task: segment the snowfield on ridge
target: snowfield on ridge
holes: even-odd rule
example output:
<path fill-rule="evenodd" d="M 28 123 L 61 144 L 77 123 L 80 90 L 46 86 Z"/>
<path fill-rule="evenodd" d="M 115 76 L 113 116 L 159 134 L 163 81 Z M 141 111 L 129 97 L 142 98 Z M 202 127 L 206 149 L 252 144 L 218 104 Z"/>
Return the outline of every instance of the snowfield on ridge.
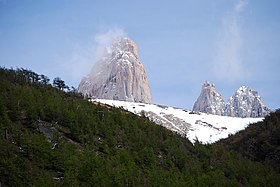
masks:
<path fill-rule="evenodd" d="M 246 128 L 249 124 L 264 120 L 261 118 L 243 118 L 223 116 L 209 114 L 197 112 L 193 112 L 192 110 L 186 110 L 177 108 L 151 104 L 138 103 L 122 101 L 115 100 L 95 99 L 90 100 L 94 103 L 100 103 L 109 105 L 113 107 L 118 107 L 138 115 L 143 115 L 143 114 L 155 123 L 164 127 L 179 134 L 184 137 L 188 138 L 192 142 L 194 142 L 196 138 L 203 143 L 213 143 L 221 139 L 226 138 L 231 134 L 235 134 L 237 132 Z"/>

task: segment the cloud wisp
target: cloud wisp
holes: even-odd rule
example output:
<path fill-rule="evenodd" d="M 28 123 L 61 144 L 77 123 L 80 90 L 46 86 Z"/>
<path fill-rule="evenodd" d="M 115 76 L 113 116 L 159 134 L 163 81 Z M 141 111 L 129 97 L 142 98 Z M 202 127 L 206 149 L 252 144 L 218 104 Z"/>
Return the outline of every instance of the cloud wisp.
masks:
<path fill-rule="evenodd" d="M 113 28 L 115 29 L 111 29 L 106 32 L 97 34 L 98 35 L 95 35 L 94 39 L 98 46 L 99 47 L 103 48 L 110 44 L 111 42 L 112 44 L 112 41 L 121 37 L 123 37 L 127 35 L 123 29 L 119 28 Z"/>
<path fill-rule="evenodd" d="M 248 3 L 248 0 L 237 0 L 232 10 L 229 15 L 225 18 L 219 39 L 217 43 L 217 52 L 214 58 L 213 65 L 213 72 L 219 79 L 227 81 L 234 81 L 242 79 L 245 74 L 244 66 L 241 58 L 242 46 L 241 27 L 239 22 L 241 12 L 243 11 Z"/>
<path fill-rule="evenodd" d="M 246 6 L 248 4 L 248 0 L 237 0 L 234 7 L 234 11 L 239 12 L 243 11 L 243 10 Z"/>
<path fill-rule="evenodd" d="M 95 35 L 92 38 L 89 43 L 77 44 L 75 44 L 73 48 L 72 55 L 70 58 L 70 60 L 66 62 L 61 64 L 61 68 L 65 71 L 70 72 L 70 78 L 72 82 L 76 82 L 78 84 L 81 79 L 89 73 L 92 68 L 92 67 L 97 61 L 100 58 L 104 51 L 106 46 L 107 46 L 114 40 L 120 37 L 122 37 L 126 36 L 126 34 L 123 29 L 119 28 L 113 28 L 115 29 L 110 29 L 105 32 L 99 33 Z"/>
<path fill-rule="evenodd" d="M 123 37 L 127 36 L 127 35 L 123 29 L 119 28 L 113 28 L 115 29 L 111 29 L 106 32 L 100 33 L 95 35 L 94 38 L 94 42 L 93 47 L 95 51 L 94 54 L 95 61 L 99 58 L 101 57 L 104 52 L 105 48 L 109 45 L 115 40 L 120 38 Z"/>

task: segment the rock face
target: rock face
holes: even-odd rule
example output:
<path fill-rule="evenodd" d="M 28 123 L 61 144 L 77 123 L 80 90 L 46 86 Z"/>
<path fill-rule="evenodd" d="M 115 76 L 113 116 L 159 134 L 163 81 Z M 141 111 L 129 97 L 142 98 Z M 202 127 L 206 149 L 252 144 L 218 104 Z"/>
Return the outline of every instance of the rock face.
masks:
<path fill-rule="evenodd" d="M 225 106 L 224 100 L 221 95 L 217 92 L 214 84 L 211 84 L 207 81 L 203 84 L 201 93 L 200 95 L 196 101 L 193 107 L 193 109 L 194 111 L 207 113 L 219 115 L 223 115 Z"/>
<path fill-rule="evenodd" d="M 254 117 L 252 118 L 259 117 L 263 117 L 269 114 L 270 110 L 266 107 L 258 94 L 258 92 L 251 89 L 250 87 L 246 86 L 241 86 L 235 93 L 234 95 L 230 97 L 229 102 L 226 104 L 225 115 L 235 117 L 244 117 L 242 118 L 249 117 Z"/>
<path fill-rule="evenodd" d="M 146 74 L 144 67 L 141 63 L 138 55 L 137 48 L 136 44 L 130 39 L 126 38 L 118 38 L 110 45 L 112 46 L 107 47 L 102 57 L 99 61 L 95 63 L 89 75 L 82 79 L 78 87 L 78 92 L 93 98 L 117 100 L 146 103 L 150 103 L 152 102 L 150 90 Z"/>
<path fill-rule="evenodd" d="M 241 86 L 229 100 L 226 105 L 221 95 L 217 93 L 214 85 L 207 82 L 207 81 L 203 84 L 201 93 L 194 105 L 193 110 L 197 112 L 202 112 L 212 114 L 227 116 L 236 117 L 249 118 L 249 117 L 253 118 L 264 117 L 270 113 L 270 109 L 267 108 L 259 95 L 257 91 L 252 90 L 249 86 Z"/>

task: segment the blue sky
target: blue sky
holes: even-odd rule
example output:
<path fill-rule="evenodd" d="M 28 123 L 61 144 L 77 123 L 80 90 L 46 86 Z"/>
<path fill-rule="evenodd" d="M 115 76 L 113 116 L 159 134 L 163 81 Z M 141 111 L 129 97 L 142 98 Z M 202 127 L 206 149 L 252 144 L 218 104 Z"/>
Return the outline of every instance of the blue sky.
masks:
<path fill-rule="evenodd" d="M 274 0 L 217 0 L 213 1 L 205 0 L 149 1 L 145 0 L 132 2 L 127 0 L 112 1 L 104 0 L 58 0 L 0 0 L 0 66 L 9 67 L 22 67 L 30 69 L 38 73 L 47 75 L 52 79 L 60 76 L 68 85 L 77 87 L 81 78 L 87 74 L 98 57 L 98 50 L 111 38 L 118 35 L 126 35 L 135 41 L 138 47 L 140 58 L 146 69 L 154 103 L 191 109 L 200 92 L 202 83 L 207 80 L 215 84 L 218 92 L 227 100 L 241 85 L 248 85 L 259 92 L 267 106 L 273 109 L 279 108 L 280 100 L 280 10 L 280 1 Z"/>

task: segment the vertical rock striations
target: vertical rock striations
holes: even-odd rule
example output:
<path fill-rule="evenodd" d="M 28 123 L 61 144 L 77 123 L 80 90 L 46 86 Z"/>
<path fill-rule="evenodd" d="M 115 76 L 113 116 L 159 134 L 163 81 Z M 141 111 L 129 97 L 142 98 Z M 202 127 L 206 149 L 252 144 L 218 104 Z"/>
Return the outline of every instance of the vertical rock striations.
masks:
<path fill-rule="evenodd" d="M 130 39 L 126 38 L 119 38 L 113 42 L 111 46 L 107 47 L 105 52 L 101 59 L 95 63 L 89 75 L 82 79 L 78 87 L 78 91 L 83 94 L 95 98 L 117 100 L 136 102 L 148 103 L 152 102 L 150 90 L 146 74 L 144 67 L 141 63 L 138 55 L 137 48 L 136 44 Z"/>

